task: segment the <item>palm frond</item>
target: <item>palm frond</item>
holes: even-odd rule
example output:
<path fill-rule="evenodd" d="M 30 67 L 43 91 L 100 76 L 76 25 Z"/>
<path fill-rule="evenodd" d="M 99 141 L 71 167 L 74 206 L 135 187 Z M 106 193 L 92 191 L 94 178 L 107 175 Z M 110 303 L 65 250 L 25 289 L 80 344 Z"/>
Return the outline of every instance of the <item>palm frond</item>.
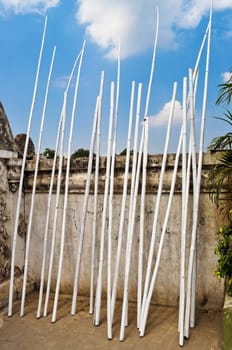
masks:
<path fill-rule="evenodd" d="M 220 120 L 221 120 L 227 123 L 231 126 L 232 126 L 232 112 L 231 114 L 230 110 L 226 109 L 226 113 L 224 113 L 224 116 L 226 117 L 219 117 L 215 116 L 214 118 Z"/>
<path fill-rule="evenodd" d="M 231 103 L 232 99 L 232 70 L 230 70 L 231 75 L 230 77 L 225 83 L 219 84 L 220 89 L 219 90 L 219 95 L 216 101 L 217 106 L 218 105 L 222 103 L 224 103 L 228 105 Z"/>
<path fill-rule="evenodd" d="M 216 101 L 217 106 L 218 105 L 222 103 L 226 103 L 228 106 L 231 102 L 232 98 L 232 82 L 230 83 L 224 83 L 219 85 L 220 89 L 219 92 L 220 94 Z"/>
<path fill-rule="evenodd" d="M 232 147 L 232 132 L 230 132 L 224 135 L 213 138 L 213 139 L 209 145 L 208 148 L 208 150 L 222 150 L 231 149 Z"/>
<path fill-rule="evenodd" d="M 232 132 L 229 132 L 224 135 L 216 137 L 213 139 L 208 147 L 209 150 L 225 150 L 221 154 L 219 159 L 209 178 L 211 189 L 211 197 L 213 197 L 215 203 L 219 208 L 219 203 L 224 202 L 222 207 L 228 207 L 228 203 L 231 208 L 232 198 Z M 228 106 L 232 101 L 232 69 L 230 69 L 230 77 L 226 82 L 219 85 L 219 95 L 216 102 L 217 106 L 224 102 Z M 232 124 L 232 114 L 228 108 L 222 117 L 214 117 L 229 124 L 231 130 Z"/>
<path fill-rule="evenodd" d="M 213 190 L 212 192 L 213 194 L 213 198 L 216 205 L 219 206 L 219 204 L 222 197 L 225 201 L 225 198 L 231 200 L 232 188 L 232 150 L 226 150 L 220 157 L 219 162 L 215 167 L 213 170 L 209 179 L 211 183 L 211 186 Z"/>
<path fill-rule="evenodd" d="M 227 134 L 213 138 L 211 142 L 208 147 L 208 150 L 224 150 L 231 149 L 232 147 L 232 132 L 228 132 Z M 232 114 L 227 108 L 226 113 L 224 113 L 224 117 L 213 117 L 216 119 L 221 120 L 227 123 L 232 127 Z"/>

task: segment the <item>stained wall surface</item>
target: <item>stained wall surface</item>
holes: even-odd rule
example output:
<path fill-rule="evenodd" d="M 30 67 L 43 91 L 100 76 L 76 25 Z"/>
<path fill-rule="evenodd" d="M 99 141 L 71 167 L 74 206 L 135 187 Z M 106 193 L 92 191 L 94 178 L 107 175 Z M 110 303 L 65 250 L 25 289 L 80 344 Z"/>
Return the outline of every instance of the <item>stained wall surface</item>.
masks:
<path fill-rule="evenodd" d="M 204 155 L 204 164 L 202 174 L 202 182 L 197 229 L 197 306 L 220 308 L 223 302 L 224 292 L 223 282 L 219 282 L 213 273 L 216 265 L 217 258 L 214 252 L 216 244 L 216 238 L 215 233 L 220 223 L 220 218 L 216 209 L 210 198 L 208 177 L 217 155 L 208 153 Z M 181 222 L 182 199 L 181 192 L 181 164 L 180 164 L 168 223 L 165 233 L 162 254 L 153 296 L 153 302 L 163 305 L 177 305 L 179 297 Z M 69 182 L 69 191 L 66 218 L 61 290 L 66 293 L 72 293 L 76 260 L 83 214 L 84 194 L 87 172 L 88 159 L 83 158 L 72 161 Z M 45 159 L 41 159 L 40 168 L 37 184 L 31 238 L 29 264 L 29 275 L 39 282 L 41 269 L 48 198 L 52 161 Z M 147 179 L 147 190 L 145 204 L 144 237 L 143 270 L 145 276 L 148 257 L 156 202 L 162 156 L 149 156 Z M 47 268 L 49 264 L 52 235 L 56 235 L 55 251 L 52 274 L 52 288 L 55 287 L 60 250 L 61 232 L 64 202 L 65 164 L 64 166 L 62 184 L 59 205 L 56 210 L 56 200 L 55 185 L 52 197 L 47 246 Z M 85 229 L 79 288 L 79 293 L 89 295 L 93 234 L 93 183 L 94 175 L 92 174 L 91 188 Z M 112 251 L 112 276 L 114 273 L 122 199 L 122 190 L 125 162 L 125 157 L 117 157 L 115 170 L 113 206 Z M 129 287 L 129 300 L 136 300 L 138 267 L 140 214 L 140 192 L 137 203 L 134 228 Z M 169 197 L 175 155 L 169 155 L 168 158 L 157 225 L 156 244 L 154 258 L 154 263 L 156 258 Z M 106 160 L 102 157 L 100 169 L 96 240 L 95 249 L 95 282 L 97 277 L 98 271 L 104 190 L 105 170 Z M 126 205 L 119 279 L 118 284 L 118 298 L 122 297 L 123 290 L 126 250 L 126 245 L 130 194 L 128 190 Z M 31 193 L 35 160 L 27 161 L 25 177 L 25 222 L 28 222 L 28 216 L 30 211 Z M 190 189 L 189 202 L 189 211 L 186 242 L 186 269 L 188 265 L 189 250 L 192 228 L 192 214 L 193 210 L 192 193 Z M 103 294 L 106 294 L 108 258 L 107 248 L 109 215 L 107 213 L 107 221 L 105 233 L 103 276 Z M 54 215 L 57 210 L 57 225 L 54 231 Z M 15 211 L 12 207 L 12 219 Z"/>

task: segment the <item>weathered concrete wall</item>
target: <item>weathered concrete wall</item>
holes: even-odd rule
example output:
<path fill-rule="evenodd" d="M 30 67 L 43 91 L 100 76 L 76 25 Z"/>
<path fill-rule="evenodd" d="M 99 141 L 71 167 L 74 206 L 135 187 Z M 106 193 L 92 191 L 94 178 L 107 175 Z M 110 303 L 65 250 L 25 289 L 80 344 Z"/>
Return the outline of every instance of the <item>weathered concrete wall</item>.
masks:
<path fill-rule="evenodd" d="M 218 308 L 223 304 L 224 288 L 223 283 L 218 281 L 213 274 L 217 258 L 214 253 L 216 242 L 215 234 L 219 224 L 219 219 L 217 211 L 209 197 L 208 176 L 216 157 L 214 154 L 205 154 L 202 176 L 202 188 L 201 192 L 198 224 L 197 283 L 197 305 L 207 308 Z M 166 233 L 160 268 L 152 302 L 168 305 L 177 305 L 179 296 L 180 237 L 181 227 L 181 167 L 178 173 L 176 188 L 169 222 Z M 72 292 L 76 254 L 78 247 L 85 185 L 86 179 L 87 159 L 80 159 L 73 162 L 71 168 L 66 227 L 65 247 L 61 290 L 65 292 Z M 47 210 L 47 201 L 52 161 L 41 159 L 34 213 L 29 265 L 30 276 L 39 281 L 40 275 L 44 229 Z M 145 237 L 144 266 L 148 255 L 159 176 L 162 156 L 150 156 L 148 166 L 148 172 L 145 217 Z M 79 293 L 89 294 L 91 254 L 93 208 L 93 195 L 91 191 L 86 226 Z M 113 223 L 113 257 L 116 253 L 122 192 L 124 165 L 125 157 L 117 157 L 115 172 L 115 185 Z M 139 215 L 140 199 L 139 197 L 137 208 L 133 247 L 133 252 L 130 276 L 130 299 L 136 300 L 139 229 Z M 175 155 L 169 155 L 162 197 L 160 213 L 158 221 L 158 228 L 157 243 L 159 241 L 168 199 L 170 183 Z M 99 252 L 104 181 L 105 163 L 105 158 L 102 158 L 100 170 L 98 220 L 98 229 L 96 247 L 96 277 Z M 28 220 L 31 198 L 31 191 L 33 180 L 34 160 L 27 162 L 27 166 L 25 182 L 25 208 L 26 222 Z M 56 239 L 56 244 L 52 288 L 56 281 L 59 254 L 63 200 L 63 192 L 60 201 Z M 118 296 L 122 297 L 125 256 L 125 251 L 128 216 L 129 195 L 128 194 L 126 209 L 122 255 L 119 282 Z M 49 229 L 48 246 L 50 250 L 55 203 L 55 194 L 53 194 L 51 219 Z M 190 243 L 192 218 L 188 217 L 187 256 Z M 103 293 L 106 293 L 106 262 L 104 268 L 104 274 Z M 105 261 L 107 254 L 106 247 L 108 239 L 105 239 Z M 192 196 L 190 195 L 189 207 L 192 207 Z M 48 249 L 48 260 L 50 254 Z"/>
<path fill-rule="evenodd" d="M 4 282 L 4 290 L 6 290 L 10 272 L 10 259 L 14 228 L 20 174 L 25 135 L 20 135 L 14 139 L 6 116 L 3 107 L 0 102 L 0 283 Z M 217 258 L 214 252 L 216 241 L 215 233 L 220 225 L 220 219 L 216 210 L 209 197 L 209 187 L 208 176 L 216 160 L 217 154 L 204 154 L 198 224 L 197 253 L 197 304 L 202 307 L 209 308 L 217 308 L 223 305 L 224 287 L 213 274 Z M 161 262 L 152 302 L 168 305 L 177 305 L 179 296 L 180 239 L 181 225 L 181 164 L 179 164 L 175 190 L 169 222 L 166 232 Z M 76 257 L 79 241 L 88 159 L 83 158 L 72 160 L 69 182 L 69 190 L 65 237 L 63 268 L 61 291 L 72 293 Z M 39 282 L 40 278 L 48 194 L 52 165 L 52 161 L 41 157 L 38 177 L 31 237 L 29 264 L 29 281 L 34 280 Z M 27 159 L 17 235 L 15 266 L 16 275 L 22 274 L 24 265 L 25 245 L 35 166 L 34 147 L 31 139 L 27 155 Z M 148 255 L 158 186 L 162 159 L 162 155 L 150 156 L 148 161 L 145 212 L 144 272 Z M 92 175 L 91 190 L 85 234 L 81 273 L 79 287 L 79 294 L 89 294 L 92 240 L 93 198 L 93 184 L 94 176 Z M 112 269 L 114 266 L 117 246 L 125 163 L 125 157 L 117 157 L 115 166 L 113 223 L 112 240 Z M 140 196 L 137 204 L 131 265 L 129 298 L 136 301 L 140 210 Z M 170 186 L 173 170 L 175 155 L 168 155 L 158 225 L 156 242 L 159 243 L 169 195 Z M 106 162 L 106 158 L 101 158 L 100 165 L 97 237 L 95 251 L 95 276 L 97 276 L 99 253 Z M 62 213 L 64 196 L 65 164 L 64 159 L 64 166 L 60 201 L 58 211 L 58 220 L 52 282 L 52 289 L 55 285 L 60 248 L 60 240 L 62 221 Z M 126 249 L 126 242 L 128 219 L 129 194 L 128 192 L 126 208 L 118 293 L 118 297 L 122 297 Z M 48 239 L 47 266 L 49 261 L 56 197 L 55 191 L 57 178 L 56 178 L 52 200 Z M 188 219 L 187 242 L 187 257 L 189 252 L 192 218 L 190 213 Z M 103 293 L 106 293 L 106 285 L 107 229 L 106 231 Z M 189 202 L 189 214 L 192 209 L 192 196 L 190 193 Z M 20 282 L 23 278 L 18 278 L 16 294 L 20 289 Z M 8 300 L 6 294 L 3 300 Z"/>

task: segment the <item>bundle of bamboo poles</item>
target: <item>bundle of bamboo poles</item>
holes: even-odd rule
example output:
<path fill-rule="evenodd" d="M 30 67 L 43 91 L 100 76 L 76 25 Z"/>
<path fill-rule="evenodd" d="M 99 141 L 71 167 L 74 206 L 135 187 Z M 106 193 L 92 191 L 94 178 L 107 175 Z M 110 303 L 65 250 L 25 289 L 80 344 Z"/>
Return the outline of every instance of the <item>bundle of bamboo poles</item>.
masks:
<path fill-rule="evenodd" d="M 195 326 L 196 260 L 196 249 L 197 227 L 203 151 L 207 96 L 212 18 L 212 7 L 211 5 L 210 17 L 197 58 L 194 70 L 189 69 L 188 77 L 183 77 L 182 95 L 183 117 L 168 200 L 159 245 L 156 238 L 158 222 L 160 216 L 162 192 L 175 108 L 177 89 L 177 81 L 173 86 L 172 100 L 168 122 L 158 189 L 156 199 L 148 258 L 146 266 L 143 259 L 144 249 L 145 210 L 149 130 L 149 107 L 156 57 L 159 26 L 159 12 L 157 8 L 154 47 L 141 131 L 140 124 L 142 93 L 143 86 L 132 81 L 123 188 L 118 229 L 118 243 L 115 257 L 112 249 L 114 190 L 114 174 L 118 126 L 120 91 L 120 44 L 119 42 L 118 57 L 117 82 L 110 82 L 110 103 L 105 183 L 101 223 L 98 222 L 98 191 L 102 109 L 103 103 L 105 72 L 101 73 L 100 85 L 96 100 L 90 146 L 86 184 L 81 219 L 80 234 L 76 251 L 76 257 L 71 314 L 75 315 L 77 301 L 88 210 L 91 177 L 93 172 L 93 157 L 96 150 L 93 197 L 94 209 L 92 227 L 92 253 L 90 259 L 91 272 L 90 285 L 90 306 L 89 311 L 93 316 L 95 326 L 99 325 L 101 308 L 105 254 L 105 242 L 107 242 L 107 338 L 112 340 L 116 298 L 119 280 L 119 270 L 123 252 L 122 243 L 125 232 L 125 215 L 126 201 L 129 200 L 128 223 L 126 233 L 126 253 L 124 260 L 123 296 L 120 335 L 120 341 L 125 340 L 125 328 L 128 324 L 128 299 L 129 279 L 136 213 L 139 199 L 139 183 L 141 179 L 139 240 L 137 302 L 137 326 L 140 336 L 144 337 L 152 296 L 155 288 L 174 192 L 180 155 L 182 151 L 182 202 L 180 246 L 181 256 L 180 262 L 179 335 L 179 345 L 184 346 L 184 337 L 189 338 L 190 328 Z M 37 314 L 37 318 L 41 318 L 45 280 L 46 260 L 50 253 L 43 315 L 47 317 L 53 270 L 58 216 L 62 206 L 62 226 L 60 240 L 59 260 L 55 291 L 55 296 L 51 321 L 55 323 L 57 311 L 64 255 L 64 247 L 66 232 L 67 208 L 69 190 L 70 164 L 73 134 L 80 77 L 85 45 L 85 41 L 74 63 L 64 95 L 62 108 L 58 125 L 54 159 L 48 196 L 41 266 L 41 274 Z M 44 28 L 27 131 L 20 181 L 15 219 L 12 250 L 8 316 L 12 316 L 15 256 L 17 247 L 17 232 L 27 151 L 35 102 L 47 24 L 46 17 Z M 41 144 L 49 89 L 56 49 L 54 48 L 49 71 L 40 128 L 30 210 L 27 231 L 23 284 L 20 314 L 21 318 L 24 314 L 31 233 Z M 199 149 L 197 158 L 195 119 L 195 110 L 199 72 L 199 67 L 207 40 L 207 45 Z M 77 73 L 70 123 L 65 181 L 65 190 L 63 204 L 60 197 L 67 113 L 67 107 L 70 85 L 77 68 Z M 48 227 L 51 222 L 51 202 L 56 166 L 59 157 L 57 180 L 50 252 L 48 252 Z M 187 217 L 192 217 L 191 245 L 188 258 L 186 251 Z M 189 212 L 189 190 L 191 173 L 193 178 L 193 211 Z M 98 265 L 96 267 L 96 245 L 97 227 L 101 227 Z M 133 153 L 130 190 L 128 195 L 130 155 L 133 128 Z M 185 266 L 188 259 L 187 272 Z M 112 261 L 115 261 L 113 271 Z M 154 260 L 155 248 L 157 253 Z M 98 274 L 94 274 L 97 267 Z M 189 144 L 187 153 L 187 140 Z M 136 92 L 137 100 L 135 104 Z"/>

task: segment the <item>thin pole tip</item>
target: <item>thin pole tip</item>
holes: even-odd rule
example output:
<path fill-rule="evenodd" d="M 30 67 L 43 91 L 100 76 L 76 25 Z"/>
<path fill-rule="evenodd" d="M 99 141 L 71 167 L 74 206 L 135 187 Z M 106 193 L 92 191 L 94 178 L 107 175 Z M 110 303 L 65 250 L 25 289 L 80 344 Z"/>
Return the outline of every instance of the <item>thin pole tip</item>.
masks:
<path fill-rule="evenodd" d="M 48 16 L 46 14 L 44 21 L 44 26 L 47 26 Z"/>
<path fill-rule="evenodd" d="M 86 38 L 83 42 L 82 49 L 84 51 L 86 44 Z"/>

